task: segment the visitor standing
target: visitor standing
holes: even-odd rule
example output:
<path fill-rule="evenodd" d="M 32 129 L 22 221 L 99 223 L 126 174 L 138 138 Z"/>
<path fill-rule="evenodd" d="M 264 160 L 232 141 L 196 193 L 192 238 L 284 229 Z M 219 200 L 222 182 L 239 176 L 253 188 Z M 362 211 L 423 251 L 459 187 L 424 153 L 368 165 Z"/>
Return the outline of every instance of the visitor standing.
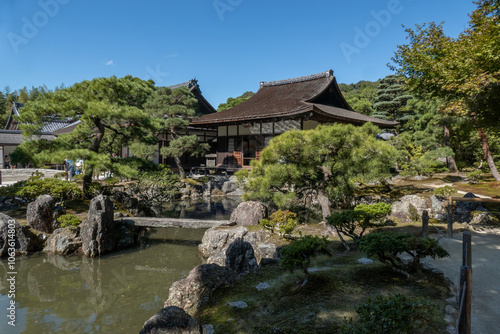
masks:
<path fill-rule="evenodd" d="M 76 167 L 76 175 L 78 175 L 82 173 L 83 171 L 84 161 L 81 159 L 77 159 L 75 163 Z"/>

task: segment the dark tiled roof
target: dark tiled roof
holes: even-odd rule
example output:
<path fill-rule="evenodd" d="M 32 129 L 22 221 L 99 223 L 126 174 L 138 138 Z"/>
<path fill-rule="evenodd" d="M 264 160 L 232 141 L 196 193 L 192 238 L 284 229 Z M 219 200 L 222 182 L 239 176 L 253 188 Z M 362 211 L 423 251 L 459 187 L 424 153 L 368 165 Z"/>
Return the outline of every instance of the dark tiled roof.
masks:
<path fill-rule="evenodd" d="M 344 109 L 321 104 L 312 104 L 314 110 L 318 112 L 322 112 L 341 122 L 359 123 L 361 124 L 369 122 L 382 127 L 392 127 L 400 123 L 397 122 L 389 121 L 369 116 L 356 112 Z"/>
<path fill-rule="evenodd" d="M 198 108 L 197 113 L 205 115 L 206 114 L 215 113 L 216 109 L 206 100 L 202 94 L 196 79 L 192 79 L 188 81 L 167 87 L 173 89 L 181 87 L 185 87 L 189 88 L 190 92 L 195 96 L 198 101 Z"/>
<path fill-rule="evenodd" d="M 308 76 L 306 80 L 299 78 L 281 81 L 276 81 L 265 83 L 261 83 L 261 87 L 256 94 L 244 102 L 232 108 L 213 114 L 206 115 L 194 121 L 193 123 L 227 122 L 240 120 L 266 118 L 284 116 L 310 107 L 303 102 L 307 101 L 321 93 L 334 79 L 334 76 L 322 76 Z"/>
<path fill-rule="evenodd" d="M 48 117 L 42 128 L 40 132 L 44 134 L 51 134 L 62 129 L 67 127 L 75 123 L 75 119 L 71 118 Z M 24 107 L 24 103 L 15 102 L 12 107 L 12 110 L 6 125 L 6 130 L 17 130 L 19 126 L 17 121 L 12 117 L 20 115 L 20 108 Z M 66 133 L 65 131 L 60 133 Z"/>
<path fill-rule="evenodd" d="M 192 79 L 186 82 L 181 83 L 170 86 L 168 86 L 169 88 L 174 89 L 181 87 L 184 87 L 191 88 L 198 85 L 196 79 Z"/>
<path fill-rule="evenodd" d="M 18 130 L 0 130 L 0 145 L 17 145 L 21 144 L 25 140 L 22 134 L 22 131 Z M 50 134 L 41 134 L 43 135 L 35 136 L 36 139 L 43 139 L 52 140 L 56 137 Z"/>
<path fill-rule="evenodd" d="M 47 122 L 45 122 L 41 130 L 42 133 L 53 133 L 57 131 L 67 127 L 72 124 L 75 123 L 74 119 L 54 119 L 54 120 Z M 78 122 L 80 121 L 75 121 Z"/>
<path fill-rule="evenodd" d="M 67 124 L 67 122 L 65 126 L 54 131 L 53 132 L 54 135 L 58 135 L 65 134 L 72 132 L 81 122 L 80 120 Z"/>
<path fill-rule="evenodd" d="M 339 89 L 332 70 L 320 73 L 296 78 L 261 83 L 261 87 L 256 94 L 246 101 L 232 108 L 212 114 L 205 115 L 193 121 L 192 125 L 216 125 L 222 123 L 240 122 L 252 120 L 262 120 L 278 118 L 292 117 L 311 112 L 319 114 L 324 121 L 332 122 L 359 123 L 372 122 L 380 126 L 396 126 L 397 122 L 384 121 L 354 112 L 345 100 Z"/>

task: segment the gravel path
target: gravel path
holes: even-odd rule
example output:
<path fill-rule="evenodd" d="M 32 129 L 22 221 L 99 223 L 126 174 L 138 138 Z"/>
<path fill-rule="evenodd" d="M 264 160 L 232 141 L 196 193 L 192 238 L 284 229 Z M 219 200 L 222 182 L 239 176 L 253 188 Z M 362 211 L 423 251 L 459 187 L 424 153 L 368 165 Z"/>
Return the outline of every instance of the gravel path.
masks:
<path fill-rule="evenodd" d="M 473 284 L 473 296 L 471 322 L 472 322 L 472 333 L 477 334 L 496 334 L 500 333 L 500 230 L 488 232 L 472 232 L 472 264 L 473 272 L 472 276 Z M 438 242 L 450 253 L 450 257 L 436 260 L 428 259 L 424 260 L 434 267 L 441 269 L 448 278 L 458 287 L 459 281 L 460 268 L 462 261 L 462 243 L 463 233 L 456 233 L 452 239 L 443 238 Z"/>

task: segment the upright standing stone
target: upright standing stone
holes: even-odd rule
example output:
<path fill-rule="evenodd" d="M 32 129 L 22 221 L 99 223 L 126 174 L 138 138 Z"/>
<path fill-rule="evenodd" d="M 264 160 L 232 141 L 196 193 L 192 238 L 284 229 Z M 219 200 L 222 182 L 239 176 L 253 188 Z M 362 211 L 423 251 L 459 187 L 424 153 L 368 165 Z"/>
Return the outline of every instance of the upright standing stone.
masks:
<path fill-rule="evenodd" d="M 82 247 L 85 255 L 91 257 L 98 256 L 113 251 L 116 245 L 116 237 L 117 229 L 114 220 L 113 203 L 107 196 L 99 195 L 91 200 L 89 212 L 86 221 L 80 225 L 80 233 L 82 241 Z"/>
<path fill-rule="evenodd" d="M 53 222 L 54 218 L 53 213 L 53 209 L 55 201 L 51 195 L 40 195 L 35 201 L 28 204 L 27 207 L 27 221 L 30 227 L 38 231 L 49 233 L 53 233 Z"/>

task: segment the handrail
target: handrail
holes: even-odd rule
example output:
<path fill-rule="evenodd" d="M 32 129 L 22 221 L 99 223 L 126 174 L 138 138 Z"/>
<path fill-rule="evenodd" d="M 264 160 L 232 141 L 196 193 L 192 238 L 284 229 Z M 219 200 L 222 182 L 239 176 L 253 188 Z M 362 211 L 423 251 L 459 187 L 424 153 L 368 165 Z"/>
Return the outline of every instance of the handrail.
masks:
<path fill-rule="evenodd" d="M 462 264 L 460 268 L 460 278 L 459 311 L 456 324 L 456 334 L 471 334 L 471 317 L 472 295 L 472 269 L 471 246 L 471 232 L 464 232 L 463 237 L 463 241 Z"/>

